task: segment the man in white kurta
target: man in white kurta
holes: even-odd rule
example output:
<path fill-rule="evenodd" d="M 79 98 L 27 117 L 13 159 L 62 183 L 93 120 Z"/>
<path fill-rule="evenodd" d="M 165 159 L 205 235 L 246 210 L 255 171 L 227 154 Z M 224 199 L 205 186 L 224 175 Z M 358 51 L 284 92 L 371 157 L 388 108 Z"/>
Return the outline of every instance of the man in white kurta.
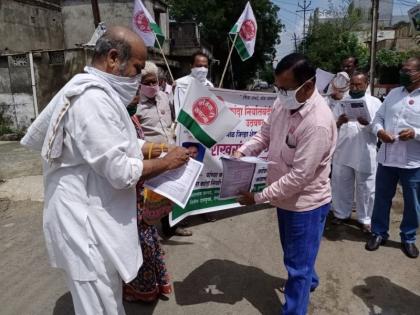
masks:
<path fill-rule="evenodd" d="M 84 68 L 86 73 L 77 75 L 63 87 L 29 129 L 21 144 L 42 151 L 44 166 L 45 201 L 43 223 L 46 245 L 52 266 L 63 269 L 72 295 L 76 314 L 124 314 L 121 279 L 127 283 L 135 277 L 142 262 L 142 255 L 138 240 L 135 186 L 140 177 L 153 176 L 168 169 L 174 168 L 176 163 L 171 166 L 170 160 L 178 159 L 179 165 L 183 164 L 180 150 L 177 159 L 175 153 L 165 161 L 144 161 L 141 152 L 142 143 L 137 140 L 137 136 L 126 107 L 134 97 L 139 84 L 138 75 L 143 67 L 147 55 L 145 46 L 139 37 L 128 29 L 117 27 L 106 32 L 97 42 L 91 67 Z"/>
<path fill-rule="evenodd" d="M 178 114 L 180 107 L 182 107 L 184 102 L 186 91 L 193 78 L 197 80 L 202 84 L 209 87 L 214 87 L 213 83 L 207 79 L 208 72 L 209 60 L 207 55 L 201 52 L 198 52 L 192 55 L 191 64 L 191 72 L 190 74 L 180 78 L 175 81 L 175 85 L 174 98 L 176 99 L 175 104 L 175 111 L 176 115 Z"/>
<path fill-rule="evenodd" d="M 332 178 L 332 199 L 334 211 L 334 223 L 340 223 L 344 220 L 350 218 L 354 199 L 356 199 L 356 205 L 357 219 L 362 226 L 362 230 L 366 232 L 370 231 L 371 216 L 373 207 L 375 186 L 376 160 L 376 151 L 377 137 L 372 134 L 370 122 L 358 117 L 358 121 L 349 121 L 343 111 L 342 105 L 334 108 L 334 116 L 338 117 L 337 124 L 339 131 L 336 149 L 333 159 Z M 356 72 L 351 76 L 350 85 L 349 97 L 355 99 L 363 97 L 366 102 L 370 117 L 374 117 L 381 104 L 380 100 L 365 93 L 368 86 L 368 81 L 367 77 L 364 73 Z"/>

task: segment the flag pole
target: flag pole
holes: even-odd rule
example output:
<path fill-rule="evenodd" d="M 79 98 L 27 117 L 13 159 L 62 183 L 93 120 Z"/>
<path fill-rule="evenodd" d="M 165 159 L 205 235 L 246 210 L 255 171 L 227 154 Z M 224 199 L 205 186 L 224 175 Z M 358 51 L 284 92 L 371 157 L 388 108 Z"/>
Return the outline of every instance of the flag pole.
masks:
<path fill-rule="evenodd" d="M 167 60 L 161 45 L 156 35 L 157 34 L 153 32 L 155 36 L 155 38 L 157 42 L 161 53 L 163 57 L 164 61 L 166 65 L 172 81 L 173 82 L 175 81 L 170 68 Z"/>
<path fill-rule="evenodd" d="M 224 70 L 222 74 L 221 80 L 219 84 L 219 88 L 221 88 L 223 83 L 224 78 L 229 62 L 231 58 L 232 53 L 235 46 L 235 43 L 237 39 L 239 32 L 239 30 L 235 35 L 230 51 L 228 56 L 227 61 L 225 65 Z"/>

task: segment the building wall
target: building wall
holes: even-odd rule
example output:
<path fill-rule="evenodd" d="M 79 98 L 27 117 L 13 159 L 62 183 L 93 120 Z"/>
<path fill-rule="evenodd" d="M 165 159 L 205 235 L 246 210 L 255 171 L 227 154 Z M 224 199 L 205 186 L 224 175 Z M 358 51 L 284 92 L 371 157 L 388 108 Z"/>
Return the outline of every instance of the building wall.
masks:
<path fill-rule="evenodd" d="M 58 5 L 48 4 L 48 1 L 30 1 L 0 0 L 0 52 L 24 52 L 32 50 L 53 49 L 62 49 L 64 45 L 63 38 L 64 38 L 60 8 Z"/>
<path fill-rule="evenodd" d="M 12 128 L 19 129 L 23 129 L 27 128 L 35 117 L 35 113 L 29 62 L 29 54 L 0 56 L 0 111 L 4 117 L 8 119 Z M 86 51 L 82 49 L 59 51 L 46 51 L 33 54 L 35 80 L 38 108 L 38 112 L 41 112 L 54 96 L 74 75 L 83 71 L 84 66 L 88 60 Z"/>
<path fill-rule="evenodd" d="M 34 112 L 32 92 L 29 62 L 27 55 L 23 54 L 24 55 L 4 56 L 0 57 L 0 111 L 3 117 L 9 121 L 11 127 L 18 129 L 24 128 L 28 126 L 34 116 Z"/>
<path fill-rule="evenodd" d="M 379 1 L 379 11 L 378 24 L 381 26 L 391 26 L 392 21 L 393 5 L 393 0 L 387 0 L 385 1 Z M 368 0 L 353 0 L 352 2 L 355 8 L 359 8 L 361 10 L 364 24 L 368 24 L 370 19 L 372 4 L 372 2 Z"/>
<path fill-rule="evenodd" d="M 95 29 L 91 3 L 91 0 L 63 0 L 62 5 L 62 12 L 65 37 L 65 49 L 74 48 L 89 41 Z M 101 21 L 105 23 L 107 27 L 114 26 L 125 26 L 131 29 L 131 24 L 133 13 L 134 0 L 118 0 L 114 1 L 106 0 L 100 0 L 99 7 Z M 169 21 L 166 7 L 159 1 L 143 1 L 148 10 L 155 20 L 160 21 L 160 25 L 166 38 L 168 38 L 169 30 Z M 165 13 L 159 13 L 159 17 L 156 19 L 157 12 L 166 10 Z M 166 53 L 168 53 L 169 44 L 166 45 Z"/>

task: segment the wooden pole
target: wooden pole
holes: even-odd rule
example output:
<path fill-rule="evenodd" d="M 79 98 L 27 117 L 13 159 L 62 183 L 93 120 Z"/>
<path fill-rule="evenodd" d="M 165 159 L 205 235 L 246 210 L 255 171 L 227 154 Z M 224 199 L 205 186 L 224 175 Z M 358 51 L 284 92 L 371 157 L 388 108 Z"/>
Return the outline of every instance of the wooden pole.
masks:
<path fill-rule="evenodd" d="M 94 20 L 95 29 L 98 26 L 101 21 L 100 17 L 100 13 L 99 9 L 98 2 L 97 0 L 91 0 L 92 9 Z"/>
<path fill-rule="evenodd" d="M 221 80 L 219 84 L 219 88 L 221 88 L 222 87 L 224 78 L 228 65 L 231 58 L 232 53 L 235 46 L 235 43 L 237 39 L 239 32 L 240 31 L 238 31 L 235 36 L 229 53 L 226 64 L 225 65 L 224 70 L 222 74 Z"/>
<path fill-rule="evenodd" d="M 161 45 L 156 35 L 156 33 L 154 33 L 156 41 L 157 41 L 160 51 L 163 57 L 164 61 L 166 65 L 172 81 L 173 82 L 175 81 L 170 68 L 167 60 Z"/>

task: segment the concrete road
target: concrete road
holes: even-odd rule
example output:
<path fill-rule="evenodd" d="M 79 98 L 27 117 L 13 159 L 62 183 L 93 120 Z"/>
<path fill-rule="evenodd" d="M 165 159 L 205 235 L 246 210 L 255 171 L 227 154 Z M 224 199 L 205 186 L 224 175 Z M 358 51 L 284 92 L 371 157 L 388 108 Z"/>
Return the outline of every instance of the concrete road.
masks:
<path fill-rule="evenodd" d="M 162 241 L 167 254 L 167 264 L 172 277 L 175 293 L 167 300 L 161 300 L 153 305 L 125 304 L 127 314 L 197 315 L 206 314 L 278 314 L 283 298 L 279 290 L 287 275 L 283 266 L 275 213 L 274 209 L 255 209 L 251 208 L 218 213 L 218 221 L 206 224 L 197 217 L 191 220 L 194 236 L 185 238 L 177 237 Z M 49 267 L 42 232 L 42 202 L 36 201 L 42 189 L 33 189 L 33 194 L 27 194 L 28 184 L 39 187 L 43 183 L 38 175 L 40 164 L 37 155 L 23 150 L 15 143 L 0 144 L 0 158 L 1 174 L 6 181 L 0 185 L 0 315 L 40 314 L 73 314 L 72 303 L 61 272 Z M 401 198 L 399 195 L 394 202 L 391 231 L 391 241 L 375 253 L 364 251 L 365 237 L 353 223 L 338 227 L 327 224 L 317 263 L 317 268 L 321 280 L 320 287 L 312 294 L 309 314 L 396 315 L 411 315 L 420 314 L 420 259 L 408 259 L 400 250 L 398 228 L 401 218 Z"/>

